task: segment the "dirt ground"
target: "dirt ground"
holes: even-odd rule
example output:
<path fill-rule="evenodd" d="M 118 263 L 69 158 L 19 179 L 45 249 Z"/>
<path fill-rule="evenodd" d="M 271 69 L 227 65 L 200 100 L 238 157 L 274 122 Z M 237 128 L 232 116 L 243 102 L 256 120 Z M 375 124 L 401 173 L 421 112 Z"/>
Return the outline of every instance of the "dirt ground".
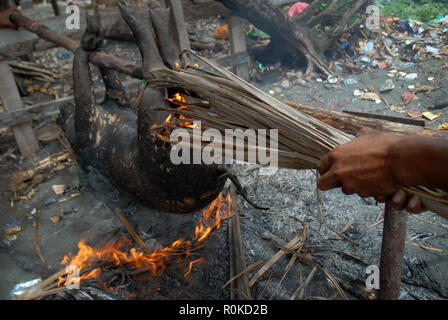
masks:
<path fill-rule="evenodd" d="M 14 197 L 30 192 L 29 188 L 17 196 L 8 191 L 11 174 L 32 166 L 14 150 L 0 155 L 0 230 L 2 238 L 0 246 L 0 299 L 8 299 L 15 284 L 46 277 L 62 268 L 60 261 L 66 253 L 78 251 L 76 245 L 81 238 L 86 238 L 88 244 L 94 246 L 105 240 L 116 239 L 120 233 L 126 232 L 114 213 L 114 208 L 121 208 L 144 241 L 152 248 L 167 246 L 178 238 L 191 239 L 200 213 L 185 215 L 165 213 L 143 206 L 130 196 L 119 191 L 91 167 L 82 166 L 79 162 L 65 162 L 65 167 L 34 187 L 35 193 L 28 201 L 14 201 Z M 305 245 L 302 250 L 338 279 L 349 299 L 366 299 L 376 292 L 365 289 L 367 265 L 379 265 L 381 245 L 383 205 L 377 205 L 374 200 L 344 195 L 339 189 L 321 193 L 322 221 L 321 226 L 316 193 L 316 174 L 312 171 L 280 170 L 272 176 L 261 176 L 256 166 L 238 163 L 235 168 L 249 196 L 257 205 L 270 208 L 267 212 L 255 209 L 239 197 L 238 201 L 243 249 L 247 265 L 269 259 L 294 237 L 303 234 L 305 225 L 308 233 Z M 269 64 L 263 73 L 257 68 L 258 63 L 253 61 L 251 82 L 264 91 L 274 96 L 311 104 L 333 110 L 352 110 L 406 117 L 383 104 L 362 100 L 353 95 L 354 90 L 381 86 L 389 79 L 387 70 L 377 69 L 353 75 L 338 73 L 339 81 L 335 84 L 302 79 L 303 70 Z M 429 211 L 417 216 L 410 215 L 409 220 L 400 299 L 408 300 L 448 299 L 448 222 Z M 229 289 L 222 286 L 229 280 L 229 256 L 228 221 L 224 221 L 222 227 L 214 232 L 201 248 L 194 252 L 195 256 L 204 258 L 204 263 L 196 265 L 186 281 L 182 276 L 185 266 L 170 266 L 163 276 L 133 285 L 138 299 L 229 299 Z M 446 59 L 441 60 L 433 58 L 417 64 L 404 72 L 419 74 L 415 81 L 394 78 L 395 90 L 382 94 L 389 104 L 398 105 L 402 102 L 400 96 L 410 85 L 428 85 L 442 87 L 409 103 L 405 108 L 425 111 L 435 103 L 448 98 Z M 291 298 L 299 286 L 312 272 L 313 266 L 297 260 L 280 286 L 276 288 L 292 256 L 286 255 L 270 268 L 252 287 L 252 298 L 286 300 Z M 72 91 L 62 92 L 65 85 L 71 86 L 70 66 L 73 57 L 62 48 L 33 53 L 32 60 L 48 67 L 65 70 L 65 76 L 54 85 L 64 97 Z M 317 271 L 308 285 L 304 299 L 340 299 L 321 271 Z M 214 29 L 225 21 L 218 17 L 212 17 L 187 24 L 191 37 L 205 42 L 212 41 Z M 110 52 L 136 61 L 140 59 L 135 44 L 111 41 L 107 47 Z M 42 149 L 33 161 L 42 159 L 63 149 L 59 141 L 41 143 Z M 55 185 L 66 185 L 66 194 L 77 194 L 71 198 L 58 198 L 51 188 Z M 448 113 L 448 108 L 436 111 L 443 115 L 433 122 L 427 120 L 427 126 L 436 130 Z M 5 236 L 4 230 L 11 225 L 21 226 L 21 231 L 16 233 L 16 239 Z M 224 50 L 217 53 L 207 52 L 201 53 L 212 57 L 228 55 L 229 41 L 223 41 Z M 52 98 L 37 92 L 25 99 L 37 102 Z M 329 228 L 341 230 L 348 225 L 344 233 L 353 243 L 340 237 Z M 35 247 L 36 238 L 46 265 L 40 260 Z M 341 79 L 356 78 L 357 84 L 345 85 Z M 116 291 L 109 295 L 118 299 L 128 299 Z M 73 298 L 69 295 L 49 296 L 52 299 Z M 36 213 L 38 213 L 38 232 L 36 233 Z M 98 74 L 93 76 L 99 86 Z M 137 91 L 128 93 L 135 98 Z M 417 245 L 423 245 L 433 250 L 425 249 Z"/>

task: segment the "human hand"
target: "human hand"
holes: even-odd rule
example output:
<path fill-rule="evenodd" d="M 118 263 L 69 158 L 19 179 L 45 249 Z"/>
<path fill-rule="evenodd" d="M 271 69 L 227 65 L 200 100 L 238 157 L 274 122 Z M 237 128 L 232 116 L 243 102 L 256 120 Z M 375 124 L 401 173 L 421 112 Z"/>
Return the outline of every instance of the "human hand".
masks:
<path fill-rule="evenodd" d="M 406 209 L 409 212 L 415 214 L 421 213 L 423 211 L 423 205 L 420 197 L 416 195 L 409 196 L 405 191 L 400 189 L 391 196 L 388 197 L 384 196 L 378 196 L 374 198 L 378 203 L 382 203 L 389 202 L 395 209 L 400 210 Z"/>
<path fill-rule="evenodd" d="M 340 187 L 345 194 L 350 195 L 355 193 L 362 197 L 374 197 L 379 202 L 391 201 L 392 206 L 400 210 L 405 208 L 412 213 L 417 213 L 421 211 L 422 207 L 420 199 L 416 196 L 408 197 L 406 193 L 400 189 L 401 185 L 396 176 L 389 154 L 389 148 L 394 145 L 400 143 L 401 137 L 393 134 L 380 132 L 370 129 L 362 129 L 356 139 L 348 143 L 337 147 L 322 158 L 318 166 L 318 170 L 321 176 L 318 180 L 318 187 L 322 190 L 327 190 Z"/>
<path fill-rule="evenodd" d="M 14 23 L 13 24 L 9 18 L 10 14 L 14 12 L 18 12 L 20 11 L 16 8 L 10 8 L 3 11 L 0 11 L 0 28 L 7 28 L 16 29 L 18 28 Z"/>

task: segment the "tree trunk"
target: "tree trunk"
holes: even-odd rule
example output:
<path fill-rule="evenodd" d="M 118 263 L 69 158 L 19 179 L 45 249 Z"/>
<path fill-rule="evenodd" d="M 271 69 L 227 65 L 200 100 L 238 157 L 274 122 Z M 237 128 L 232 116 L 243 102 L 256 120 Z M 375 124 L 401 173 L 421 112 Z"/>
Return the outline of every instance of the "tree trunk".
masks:
<path fill-rule="evenodd" d="M 345 26 L 351 16 L 370 0 L 351 0 L 347 1 L 335 0 L 330 1 L 329 6 L 326 10 L 321 11 L 322 0 L 314 0 L 306 10 L 292 19 L 279 8 L 273 5 L 271 1 L 259 0 L 217 0 L 235 13 L 246 19 L 258 28 L 269 34 L 274 41 L 279 44 L 279 51 L 287 51 L 293 53 L 301 52 L 308 63 L 307 72 L 308 77 L 316 69 L 328 76 L 331 72 L 327 65 L 328 64 L 324 54 L 342 34 Z M 329 31 L 318 35 L 312 33 L 311 29 L 323 20 L 328 20 L 331 15 L 334 18 L 335 22 Z"/>

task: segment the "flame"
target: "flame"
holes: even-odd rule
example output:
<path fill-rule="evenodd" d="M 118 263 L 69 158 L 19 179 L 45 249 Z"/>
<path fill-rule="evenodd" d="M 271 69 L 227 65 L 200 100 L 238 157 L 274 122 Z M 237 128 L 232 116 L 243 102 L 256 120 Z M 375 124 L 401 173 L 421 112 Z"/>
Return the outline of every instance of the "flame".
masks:
<path fill-rule="evenodd" d="M 164 248 L 157 248 L 148 253 L 136 248 L 126 249 L 131 246 L 132 241 L 124 237 L 119 239 L 105 244 L 96 249 L 86 244 L 84 239 L 81 239 L 78 244 L 78 252 L 75 257 L 70 253 L 62 259 L 61 264 L 74 267 L 67 275 L 59 278 L 58 286 L 72 284 L 90 279 L 101 279 L 103 267 L 125 267 L 131 270 L 140 270 L 143 276 L 135 279 L 145 279 L 152 277 L 160 276 L 165 270 L 167 263 L 178 263 L 180 259 L 187 260 L 190 255 L 190 250 L 207 239 L 214 229 L 219 229 L 221 224 L 222 219 L 229 217 L 232 213 L 231 205 L 233 201 L 228 193 L 224 201 L 222 193 L 220 193 L 207 209 L 203 210 L 201 217 L 195 229 L 193 240 L 178 239 L 168 246 Z M 204 258 L 200 258 L 188 263 L 188 269 L 183 276 L 187 277 L 191 272 L 194 265 L 204 262 Z M 109 290 L 114 290 L 110 286 Z M 103 285 L 107 288 L 106 284 Z"/>
<path fill-rule="evenodd" d="M 194 264 L 199 263 L 201 263 L 205 260 L 202 258 L 200 258 L 190 262 L 189 265 L 188 271 L 184 274 L 184 277 L 187 278 L 187 277 L 191 272 Z"/>
<path fill-rule="evenodd" d="M 169 116 L 165 119 L 165 123 L 171 122 L 170 121 L 173 116 L 173 114 L 169 114 Z"/>
<path fill-rule="evenodd" d="M 169 101 L 174 102 L 181 103 L 185 103 L 187 102 L 185 98 L 178 92 L 172 97 L 174 98 L 168 98 Z"/>
<path fill-rule="evenodd" d="M 172 98 L 168 98 L 169 101 L 181 105 L 176 109 L 181 110 L 186 110 L 189 108 L 184 104 L 188 104 L 185 98 L 178 92 L 177 91 Z M 201 129 L 200 125 L 198 123 L 194 124 L 190 122 L 184 122 L 180 124 L 180 126 L 193 129 Z M 168 123 L 173 119 L 174 115 L 174 113 L 172 113 L 165 119 L 164 123 Z M 180 114 L 176 116 L 181 120 L 186 118 L 184 115 Z M 167 131 L 165 130 L 161 135 L 161 136 L 165 136 L 167 135 Z M 158 124 L 152 124 L 151 129 L 155 128 Z"/>

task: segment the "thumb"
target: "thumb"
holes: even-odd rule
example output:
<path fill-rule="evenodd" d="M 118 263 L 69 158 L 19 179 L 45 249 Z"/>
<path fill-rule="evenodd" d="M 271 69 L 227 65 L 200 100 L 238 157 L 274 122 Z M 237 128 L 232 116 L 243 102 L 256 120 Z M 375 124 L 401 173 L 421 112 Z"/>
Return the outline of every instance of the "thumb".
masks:
<path fill-rule="evenodd" d="M 377 133 L 380 131 L 367 127 L 363 127 L 357 134 L 356 136 L 359 137 L 372 134 Z"/>

